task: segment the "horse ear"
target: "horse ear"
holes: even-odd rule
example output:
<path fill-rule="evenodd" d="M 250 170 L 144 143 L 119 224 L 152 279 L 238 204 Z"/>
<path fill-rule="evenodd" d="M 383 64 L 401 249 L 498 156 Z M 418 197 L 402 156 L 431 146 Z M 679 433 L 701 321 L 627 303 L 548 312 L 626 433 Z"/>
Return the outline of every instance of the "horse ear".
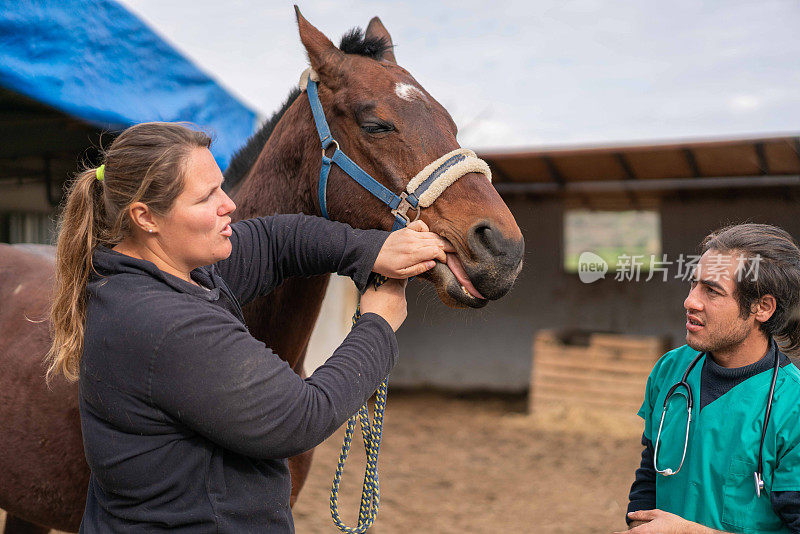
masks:
<path fill-rule="evenodd" d="M 393 50 L 394 47 L 391 36 L 382 23 L 379 17 L 375 16 L 370 21 L 366 29 L 365 35 L 368 37 L 373 37 L 382 38 L 387 41 L 391 48 L 384 52 L 383 59 L 396 64 L 396 59 Z"/>
<path fill-rule="evenodd" d="M 301 41 L 305 48 L 309 58 L 312 68 L 317 72 L 321 74 L 335 70 L 338 65 L 343 61 L 344 55 L 326 36 L 304 18 L 300 12 L 299 8 L 295 4 L 296 17 Z"/>

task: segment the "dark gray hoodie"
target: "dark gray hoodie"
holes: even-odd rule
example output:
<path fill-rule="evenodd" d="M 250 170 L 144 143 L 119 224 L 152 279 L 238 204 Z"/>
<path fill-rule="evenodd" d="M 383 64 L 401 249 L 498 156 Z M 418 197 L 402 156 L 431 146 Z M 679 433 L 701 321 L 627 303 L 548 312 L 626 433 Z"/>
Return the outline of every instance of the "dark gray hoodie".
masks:
<path fill-rule="evenodd" d="M 398 359 L 396 336 L 387 322 L 376 314 L 365 314 L 328 361 L 307 379 L 302 379 L 282 360 L 247 331 L 240 306 L 275 289 L 285 278 L 335 272 L 350 276 L 363 291 L 377 255 L 388 233 L 376 230 L 355 230 L 346 225 L 304 215 L 279 215 L 233 223 L 232 254 L 227 260 L 191 271 L 191 277 L 210 291 L 159 270 L 155 265 L 99 246 L 92 257 L 96 271 L 87 287 L 88 304 L 83 353 L 80 369 L 80 410 L 85 451 L 92 472 L 81 532 L 292 532 L 294 528 L 289 504 L 290 484 L 287 457 L 309 450 L 329 436 L 370 397 Z"/>

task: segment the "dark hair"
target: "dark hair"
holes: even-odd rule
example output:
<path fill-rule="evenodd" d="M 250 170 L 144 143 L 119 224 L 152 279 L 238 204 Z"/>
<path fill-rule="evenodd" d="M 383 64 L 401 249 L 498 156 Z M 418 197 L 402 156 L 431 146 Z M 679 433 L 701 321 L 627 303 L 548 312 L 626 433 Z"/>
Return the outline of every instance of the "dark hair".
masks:
<path fill-rule="evenodd" d="M 85 289 L 93 267 L 92 256 L 97 244 L 116 245 L 132 231 L 128 209 L 133 203 L 142 202 L 158 215 L 166 215 L 183 189 L 185 166 L 192 149 L 210 147 L 211 139 L 204 133 L 177 123 L 153 122 L 134 125 L 122 132 L 103 153 L 104 169 L 100 182 L 97 168 L 88 168 L 78 173 L 69 185 L 58 226 L 55 291 L 50 313 L 53 342 L 46 358 L 48 365 L 47 380 L 61 372 L 69 380 L 76 381 L 83 345 L 86 305 Z"/>
<path fill-rule="evenodd" d="M 735 296 L 738 302 L 741 316 L 745 317 L 752 313 L 752 306 L 765 295 L 772 295 L 776 301 L 776 309 L 772 316 L 759 326 L 764 333 L 775 338 L 785 353 L 794 354 L 800 351 L 800 249 L 794 239 L 783 229 L 765 224 L 746 223 L 724 227 L 708 235 L 701 244 L 702 253 L 713 250 L 724 253 L 738 253 L 739 271 L 735 281 L 736 287 Z"/>

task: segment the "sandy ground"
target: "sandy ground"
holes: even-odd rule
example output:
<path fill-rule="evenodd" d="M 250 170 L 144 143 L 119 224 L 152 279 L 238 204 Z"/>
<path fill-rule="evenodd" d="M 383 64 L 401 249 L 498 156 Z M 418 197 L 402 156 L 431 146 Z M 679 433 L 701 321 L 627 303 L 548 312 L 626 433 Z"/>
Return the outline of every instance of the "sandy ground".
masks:
<path fill-rule="evenodd" d="M 405 534 L 409 532 L 454 533 L 530 532 L 535 533 L 607 533 L 623 529 L 627 494 L 640 454 L 641 422 L 635 415 L 551 406 L 543 407 L 531 415 L 524 413 L 525 400 L 490 397 L 458 398 L 444 395 L 395 392 L 390 390 L 380 459 L 381 507 L 372 534 Z M 294 510 L 297 533 L 335 533 L 329 510 L 329 490 L 344 432 L 339 431 L 317 449 L 309 479 Z M 352 525 L 357 513 L 364 463 L 363 446 L 359 440 L 348 461 L 340 493 L 340 511 L 345 522 Z"/>
<path fill-rule="evenodd" d="M 628 491 L 640 457 L 641 421 L 634 415 L 545 406 L 532 415 L 524 414 L 524 401 L 500 400 L 496 398 L 464 399 L 434 395 L 412 395 L 390 391 L 380 458 L 381 504 L 376 524 L 370 532 L 377 534 L 404 534 L 408 532 L 463 533 L 531 532 L 536 533 L 608 533 L 625 528 L 624 518 Z M 330 486 L 343 436 L 341 430 L 317 449 L 310 476 L 294 510 L 297 533 L 338 533 L 332 525 L 328 506 Z M 348 462 L 340 495 L 340 512 L 348 525 L 356 519 L 364 462 L 363 445 L 359 445 Z"/>

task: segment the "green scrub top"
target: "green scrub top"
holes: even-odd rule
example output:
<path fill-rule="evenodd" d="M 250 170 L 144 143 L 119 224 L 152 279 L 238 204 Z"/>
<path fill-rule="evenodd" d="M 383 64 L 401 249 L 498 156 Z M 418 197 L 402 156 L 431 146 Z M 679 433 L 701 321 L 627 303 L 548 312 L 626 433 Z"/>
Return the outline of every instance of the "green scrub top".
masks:
<path fill-rule="evenodd" d="M 694 404 L 685 461 L 680 471 L 672 476 L 656 475 L 656 504 L 658 508 L 714 529 L 743 533 L 790 532 L 773 510 L 769 494 L 773 491 L 800 491 L 800 370 L 792 363 L 778 370 L 772 410 L 763 447 L 763 472 L 766 494 L 756 497 L 754 476 L 757 466 L 761 433 L 773 371 L 773 367 L 740 383 L 700 410 L 700 381 L 705 357 L 699 360 L 687 378 L 694 398 Z M 691 362 L 699 353 L 686 345 L 667 353 L 657 362 L 648 378 L 644 403 L 637 414 L 645 420 L 645 436 L 655 445 L 664 400 L 670 388 L 680 380 Z M 667 405 L 656 465 L 661 470 L 668 468 L 676 470 L 681 460 L 685 436 L 687 413 L 685 396 L 674 394 Z"/>

